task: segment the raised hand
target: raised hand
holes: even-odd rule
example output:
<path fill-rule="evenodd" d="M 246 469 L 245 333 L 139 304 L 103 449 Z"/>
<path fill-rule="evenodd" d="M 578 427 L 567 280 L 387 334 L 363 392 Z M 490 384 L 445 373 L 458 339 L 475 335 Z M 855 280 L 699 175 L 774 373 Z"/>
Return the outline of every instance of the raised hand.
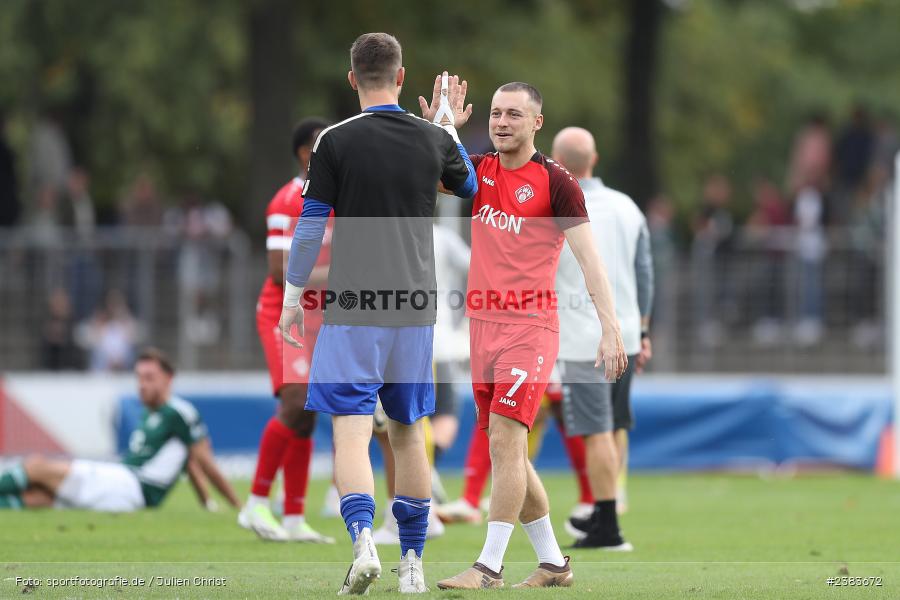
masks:
<path fill-rule="evenodd" d="M 423 96 L 418 97 L 423 118 L 433 122 L 441 107 L 443 94 L 442 85 L 443 78 L 447 77 L 447 86 L 445 100 L 449 114 L 444 114 L 439 124 L 449 124 L 459 128 L 467 122 L 472 113 L 473 108 L 471 103 L 466 107 L 465 100 L 467 89 L 467 80 L 460 83 L 458 75 L 449 76 L 446 71 L 436 76 L 430 105 Z"/>

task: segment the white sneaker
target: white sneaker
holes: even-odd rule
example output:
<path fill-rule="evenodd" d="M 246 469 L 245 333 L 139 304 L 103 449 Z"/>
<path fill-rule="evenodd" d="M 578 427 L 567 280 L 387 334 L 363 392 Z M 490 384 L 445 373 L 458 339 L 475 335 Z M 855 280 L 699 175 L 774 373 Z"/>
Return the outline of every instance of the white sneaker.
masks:
<path fill-rule="evenodd" d="M 267 505 L 263 504 L 257 504 L 251 508 L 248 504 L 241 510 L 238 516 L 238 524 L 242 527 L 253 531 L 262 539 L 270 541 L 288 541 L 288 534 L 275 518 Z"/>
<path fill-rule="evenodd" d="M 400 593 L 424 593 L 429 591 L 425 584 L 424 575 L 421 558 L 417 556 L 415 550 L 410 548 L 400 562 L 397 571 L 399 583 L 398 589 Z"/>
<path fill-rule="evenodd" d="M 291 528 L 284 528 L 288 536 L 288 541 L 297 542 L 331 544 L 335 544 L 335 539 L 329 536 L 324 535 L 314 530 L 305 520 Z"/>
<path fill-rule="evenodd" d="M 482 514 L 480 509 L 472 506 L 464 499 L 461 498 L 449 503 L 435 507 L 435 512 L 442 522 L 446 524 L 464 522 L 476 524 L 482 522 Z"/>
<path fill-rule="evenodd" d="M 335 486 L 332 484 L 327 491 L 320 514 L 323 518 L 341 517 L 340 504 L 340 496 Z"/>
<path fill-rule="evenodd" d="M 594 508 L 593 504 L 579 502 L 574 506 L 570 512 L 569 518 L 574 518 L 583 519 L 590 518 L 593 512 Z"/>
<path fill-rule="evenodd" d="M 368 594 L 369 586 L 381 575 L 381 567 L 374 542 L 372 538 L 372 531 L 368 528 L 364 528 L 359 534 L 353 547 L 354 551 L 354 561 L 349 569 L 338 595 L 359 595 Z"/>

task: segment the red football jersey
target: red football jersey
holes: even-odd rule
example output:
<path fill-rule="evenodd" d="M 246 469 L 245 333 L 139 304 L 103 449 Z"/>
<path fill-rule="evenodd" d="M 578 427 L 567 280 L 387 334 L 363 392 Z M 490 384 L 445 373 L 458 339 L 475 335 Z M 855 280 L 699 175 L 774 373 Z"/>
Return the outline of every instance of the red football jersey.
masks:
<path fill-rule="evenodd" d="M 473 203 L 472 226 L 472 251 L 467 294 L 467 315 L 473 318 L 502 323 L 536 325 L 559 331 L 556 307 L 555 276 L 566 229 L 588 221 L 583 193 L 575 178 L 557 162 L 537 152 L 528 163 L 518 169 L 508 170 L 501 166 L 498 153 L 471 156 L 476 168 L 479 188 Z"/>
<path fill-rule="evenodd" d="M 290 250 L 295 228 L 302 211 L 303 202 L 302 191 L 305 181 L 299 177 L 295 177 L 278 191 L 269 203 L 266 213 L 267 231 L 266 250 Z M 283 286 L 277 284 L 268 275 L 259 296 L 257 310 L 280 315 L 284 292 Z M 315 266 L 330 265 L 330 246 L 333 228 L 333 217 L 328 220 L 322 246 Z M 307 326 L 315 326 L 321 323 L 321 309 L 307 311 Z"/>

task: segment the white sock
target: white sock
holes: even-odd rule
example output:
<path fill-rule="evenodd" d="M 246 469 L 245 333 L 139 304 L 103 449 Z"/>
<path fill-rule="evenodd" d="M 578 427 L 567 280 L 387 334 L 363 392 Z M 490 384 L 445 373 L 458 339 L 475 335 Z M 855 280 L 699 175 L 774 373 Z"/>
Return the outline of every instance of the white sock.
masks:
<path fill-rule="evenodd" d="M 523 523 L 523 526 L 534 549 L 537 555 L 539 563 L 549 563 L 560 567 L 565 565 L 565 560 L 555 537 L 549 514 L 529 523 Z"/>
<path fill-rule="evenodd" d="M 287 515 L 283 516 L 282 524 L 285 529 L 291 529 L 295 528 L 301 524 L 305 522 L 305 516 L 301 514 L 302 515 Z"/>
<path fill-rule="evenodd" d="M 499 572 L 502 566 L 504 555 L 514 528 L 514 524 L 498 521 L 489 521 L 486 540 L 480 555 L 477 561 L 485 566 L 489 569 L 495 572 Z"/>
<path fill-rule="evenodd" d="M 257 505 L 269 505 L 269 498 L 266 496 L 260 496 L 252 494 L 251 493 L 246 504 L 248 509 L 250 510 L 254 509 Z"/>

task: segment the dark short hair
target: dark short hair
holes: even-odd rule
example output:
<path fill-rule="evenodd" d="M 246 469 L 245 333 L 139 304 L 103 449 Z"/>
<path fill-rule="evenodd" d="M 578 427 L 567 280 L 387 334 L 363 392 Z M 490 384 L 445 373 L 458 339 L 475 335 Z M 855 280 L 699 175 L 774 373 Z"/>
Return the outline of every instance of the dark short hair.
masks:
<path fill-rule="evenodd" d="M 292 135 L 292 146 L 293 156 L 296 156 L 298 149 L 303 146 L 312 146 L 315 140 L 315 134 L 328 127 L 329 123 L 325 119 L 318 117 L 308 117 L 298 122 L 295 126 Z"/>
<path fill-rule="evenodd" d="M 175 367 L 173 362 L 165 352 L 155 347 L 146 347 L 140 351 L 137 357 L 137 362 L 150 361 L 155 361 L 165 373 L 171 376 L 175 374 Z"/>
<path fill-rule="evenodd" d="M 397 71 L 402 65 L 402 51 L 399 41 L 393 36 L 386 33 L 367 33 L 359 36 L 354 42 L 350 49 L 351 59 L 351 68 L 359 86 L 368 89 L 386 87 L 394 83 Z"/>
<path fill-rule="evenodd" d="M 497 92 L 508 92 L 525 91 L 528 95 L 530 99 L 538 105 L 539 109 L 542 107 L 543 102 L 541 94 L 537 88 L 530 84 L 522 82 L 511 82 L 503 85 L 498 88 Z"/>

